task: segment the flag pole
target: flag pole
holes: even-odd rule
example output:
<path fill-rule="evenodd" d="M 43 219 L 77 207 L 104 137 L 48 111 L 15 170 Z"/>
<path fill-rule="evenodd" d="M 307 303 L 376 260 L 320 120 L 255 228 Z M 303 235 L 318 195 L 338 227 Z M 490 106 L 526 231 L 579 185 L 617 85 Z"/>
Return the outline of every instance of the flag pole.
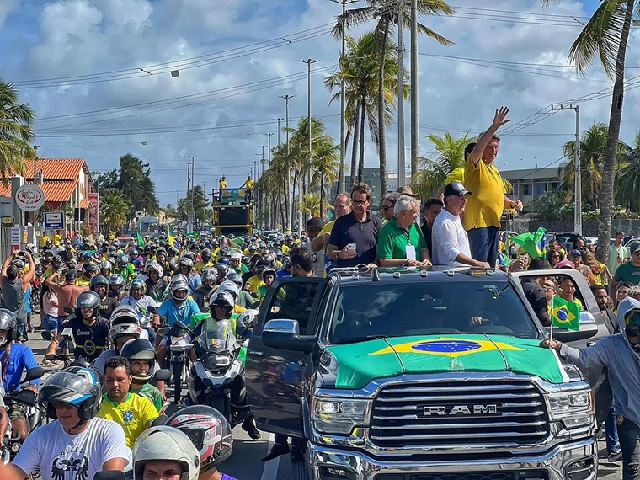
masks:
<path fill-rule="evenodd" d="M 552 295 L 551 304 L 551 318 L 550 337 L 550 344 L 553 340 L 553 317 L 554 311 L 553 306 L 553 302 L 555 295 L 555 294 Z"/>

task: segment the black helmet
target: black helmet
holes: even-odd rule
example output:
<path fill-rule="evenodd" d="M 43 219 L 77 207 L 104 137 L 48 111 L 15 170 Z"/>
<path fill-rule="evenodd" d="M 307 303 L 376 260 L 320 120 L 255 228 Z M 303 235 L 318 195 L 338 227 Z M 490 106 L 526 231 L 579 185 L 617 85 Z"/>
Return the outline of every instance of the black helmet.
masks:
<path fill-rule="evenodd" d="M 232 281 L 234 283 L 238 286 L 238 288 L 242 289 L 244 283 L 242 279 L 242 276 L 235 272 L 232 272 L 227 275 L 226 280 Z"/>
<path fill-rule="evenodd" d="M 204 248 L 201 252 L 200 256 L 201 256 L 202 261 L 207 262 L 212 258 L 212 254 L 210 249 L 208 248 Z"/>
<path fill-rule="evenodd" d="M 201 274 L 201 280 L 204 285 L 205 280 L 206 281 L 211 281 L 215 283 L 216 282 L 218 277 L 218 273 L 216 269 L 211 267 L 208 267 L 204 268 Z"/>
<path fill-rule="evenodd" d="M 75 368 L 73 372 L 64 370 L 53 374 L 45 381 L 38 394 L 38 401 L 47 404 L 47 413 L 50 418 L 57 418 L 55 410 L 51 403 L 61 403 L 70 405 L 77 408 L 81 424 L 96 416 L 99 410 L 102 397 L 98 374 L 89 368 Z"/>
<path fill-rule="evenodd" d="M 98 265 L 94 263 L 84 263 L 83 266 L 83 270 L 88 273 L 95 272 L 96 272 L 100 269 L 99 265 Z"/>
<path fill-rule="evenodd" d="M 63 262 L 62 257 L 59 255 L 54 255 L 51 260 L 53 265 L 53 268 L 57 268 L 56 269 L 61 267 Z"/>
<path fill-rule="evenodd" d="M 134 339 L 134 340 L 130 340 L 125 343 L 120 352 L 120 356 L 121 356 L 129 360 L 141 360 L 149 362 L 149 368 L 148 375 L 144 376 L 131 374 L 134 379 L 140 382 L 146 382 L 150 380 L 152 376 L 156 358 L 155 349 L 148 339 Z"/>
<path fill-rule="evenodd" d="M 200 472 L 205 472 L 218 465 L 230 457 L 232 453 L 232 434 L 230 425 L 222 414 L 212 407 L 201 405 L 194 405 L 181 409 L 168 419 L 167 425 L 182 431 L 187 435 L 200 454 Z"/>
<path fill-rule="evenodd" d="M 97 310 L 100 306 L 101 302 L 100 298 L 96 292 L 89 290 L 82 293 L 78 296 L 76 306 L 77 304 L 75 315 L 76 313 L 76 317 L 82 319 L 83 315 L 82 316 L 81 308 L 94 308 L 94 316 L 96 316 Z"/>
<path fill-rule="evenodd" d="M 90 282 L 90 290 L 91 290 L 95 289 L 93 288 L 99 285 L 103 285 L 107 287 L 108 288 L 109 283 L 106 277 L 102 275 L 97 275 L 91 279 Z"/>
<path fill-rule="evenodd" d="M 74 280 L 74 282 L 77 278 L 77 270 L 75 269 L 70 269 L 72 268 L 65 270 L 65 280 Z"/>

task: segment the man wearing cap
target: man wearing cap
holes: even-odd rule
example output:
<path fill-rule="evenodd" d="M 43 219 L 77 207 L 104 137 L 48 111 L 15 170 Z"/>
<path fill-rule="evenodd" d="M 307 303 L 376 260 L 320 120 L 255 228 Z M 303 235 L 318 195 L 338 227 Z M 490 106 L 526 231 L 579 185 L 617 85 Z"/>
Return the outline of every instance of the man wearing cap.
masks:
<path fill-rule="evenodd" d="M 479 260 L 472 257 L 467 234 L 462 225 L 460 216 L 465 210 L 467 202 L 467 196 L 472 194 L 458 182 L 452 182 L 445 187 L 444 194 L 445 207 L 435 219 L 432 231 L 432 239 L 433 245 L 432 260 L 434 264 L 439 264 L 455 266 L 460 265 L 468 265 L 487 268 L 491 267 L 488 262 Z"/>
<path fill-rule="evenodd" d="M 420 213 L 420 206 L 418 200 L 407 195 L 401 195 L 395 203 L 394 215 L 381 229 L 377 245 L 377 251 L 381 267 L 406 266 L 425 266 L 431 264 L 429 253 L 422 233 L 415 221 Z"/>
<path fill-rule="evenodd" d="M 504 209 L 512 207 L 522 210 L 522 203 L 518 201 L 512 201 L 504 197 L 504 182 L 498 170 L 494 165 L 494 161 L 497 156 L 500 138 L 495 134 L 499 127 L 509 122 L 506 116 L 510 109 L 504 106 L 496 110 L 493 121 L 488 130 L 481 134 L 476 145 L 467 159 L 465 169 L 465 186 L 477 194 L 470 197 L 463 220 L 463 225 L 469 236 L 469 241 L 473 258 L 488 263 L 493 267 L 496 263 L 498 255 L 500 220 Z"/>
<path fill-rule="evenodd" d="M 630 261 L 619 265 L 611 281 L 610 291 L 616 293 L 617 285 L 622 282 L 628 282 L 634 285 L 640 285 L 640 242 L 632 242 L 627 246 L 631 259 Z"/>

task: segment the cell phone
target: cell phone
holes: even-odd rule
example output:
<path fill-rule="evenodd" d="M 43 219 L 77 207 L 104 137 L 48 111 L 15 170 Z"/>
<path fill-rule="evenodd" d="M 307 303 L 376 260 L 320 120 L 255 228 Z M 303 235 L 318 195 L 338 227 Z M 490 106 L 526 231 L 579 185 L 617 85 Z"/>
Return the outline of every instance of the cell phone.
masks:
<path fill-rule="evenodd" d="M 348 245 L 347 243 L 347 248 L 349 251 L 356 252 L 356 244 L 354 243 L 349 243 Z"/>

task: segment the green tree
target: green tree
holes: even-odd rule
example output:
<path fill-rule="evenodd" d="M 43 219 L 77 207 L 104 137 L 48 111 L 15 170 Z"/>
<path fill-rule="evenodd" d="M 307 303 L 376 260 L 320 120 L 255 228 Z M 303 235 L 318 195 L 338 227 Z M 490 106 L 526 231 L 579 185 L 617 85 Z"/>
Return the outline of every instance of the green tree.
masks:
<path fill-rule="evenodd" d="M 120 181 L 119 174 L 117 169 L 114 169 L 106 172 L 93 172 L 92 175 L 94 179 L 94 187 L 99 194 L 103 195 L 106 190 L 113 189 L 120 189 Z"/>
<path fill-rule="evenodd" d="M 598 245 L 608 247 L 599 249 L 598 254 L 599 258 L 606 263 L 608 259 L 612 216 L 614 204 L 614 184 L 616 176 L 618 145 L 622 113 L 624 81 L 627 47 L 634 11 L 637 7 L 635 0 L 600 0 L 600 4 L 569 49 L 569 59 L 580 73 L 586 72 L 593 62 L 598 59 L 605 72 L 614 82 L 610 112 L 609 126 L 603 164 L 598 237 Z M 541 0 L 543 4 L 555 3 L 555 0 Z"/>
<path fill-rule="evenodd" d="M 155 192 L 155 186 L 150 177 L 151 171 L 148 163 L 144 163 L 138 158 L 130 153 L 128 153 L 118 159 L 120 163 L 118 187 L 126 196 L 130 206 L 130 211 L 126 220 L 131 220 L 135 215 L 135 211 L 144 211 L 149 215 L 155 215 L 159 210 L 159 204 Z"/>
<path fill-rule="evenodd" d="M 308 214 L 308 216 L 320 216 L 320 196 L 316 194 L 305 194 L 300 208 L 301 211 Z"/>
<path fill-rule="evenodd" d="M 178 212 L 175 207 L 171 204 L 167 204 L 166 208 L 165 209 L 165 214 L 167 218 L 178 218 Z"/>
<path fill-rule="evenodd" d="M 12 84 L 0 79 L 0 167 L 3 183 L 8 180 L 7 174 L 11 171 L 24 175 L 26 168 L 24 158 L 34 159 L 36 154 L 30 143 L 35 137 L 31 125 L 35 118 L 35 111 L 27 104 L 20 104 L 17 91 Z"/>
<path fill-rule="evenodd" d="M 448 131 L 443 136 L 431 135 L 426 136 L 433 144 L 437 155 L 435 158 L 419 157 L 419 163 L 420 167 L 419 172 L 415 173 L 412 178 L 412 189 L 417 193 L 423 197 L 427 197 L 434 196 L 437 191 L 443 184 L 448 174 L 453 170 L 457 168 L 461 168 L 465 166 L 464 152 L 466 145 L 475 140 L 466 134 L 460 138 L 454 138 Z"/>
<path fill-rule="evenodd" d="M 635 137 L 633 147 L 626 153 L 624 165 L 620 166 L 619 177 L 616 182 L 617 187 L 616 196 L 617 203 L 630 210 L 636 212 L 640 211 L 640 131 L 637 131 Z"/>
<path fill-rule="evenodd" d="M 178 217 L 184 220 L 188 220 L 188 213 L 192 213 L 192 195 L 193 197 L 193 211 L 195 211 L 195 216 L 196 224 L 203 222 L 210 221 L 212 216 L 210 213 L 209 202 L 205 193 L 201 185 L 195 185 L 193 188 L 188 190 L 185 198 L 179 199 L 177 209 Z"/>
<path fill-rule="evenodd" d="M 118 230 L 124 225 L 130 212 L 130 205 L 128 200 L 123 192 L 115 189 L 108 189 L 102 195 L 100 201 L 100 216 L 103 224 L 107 225 L 107 231 Z"/>

